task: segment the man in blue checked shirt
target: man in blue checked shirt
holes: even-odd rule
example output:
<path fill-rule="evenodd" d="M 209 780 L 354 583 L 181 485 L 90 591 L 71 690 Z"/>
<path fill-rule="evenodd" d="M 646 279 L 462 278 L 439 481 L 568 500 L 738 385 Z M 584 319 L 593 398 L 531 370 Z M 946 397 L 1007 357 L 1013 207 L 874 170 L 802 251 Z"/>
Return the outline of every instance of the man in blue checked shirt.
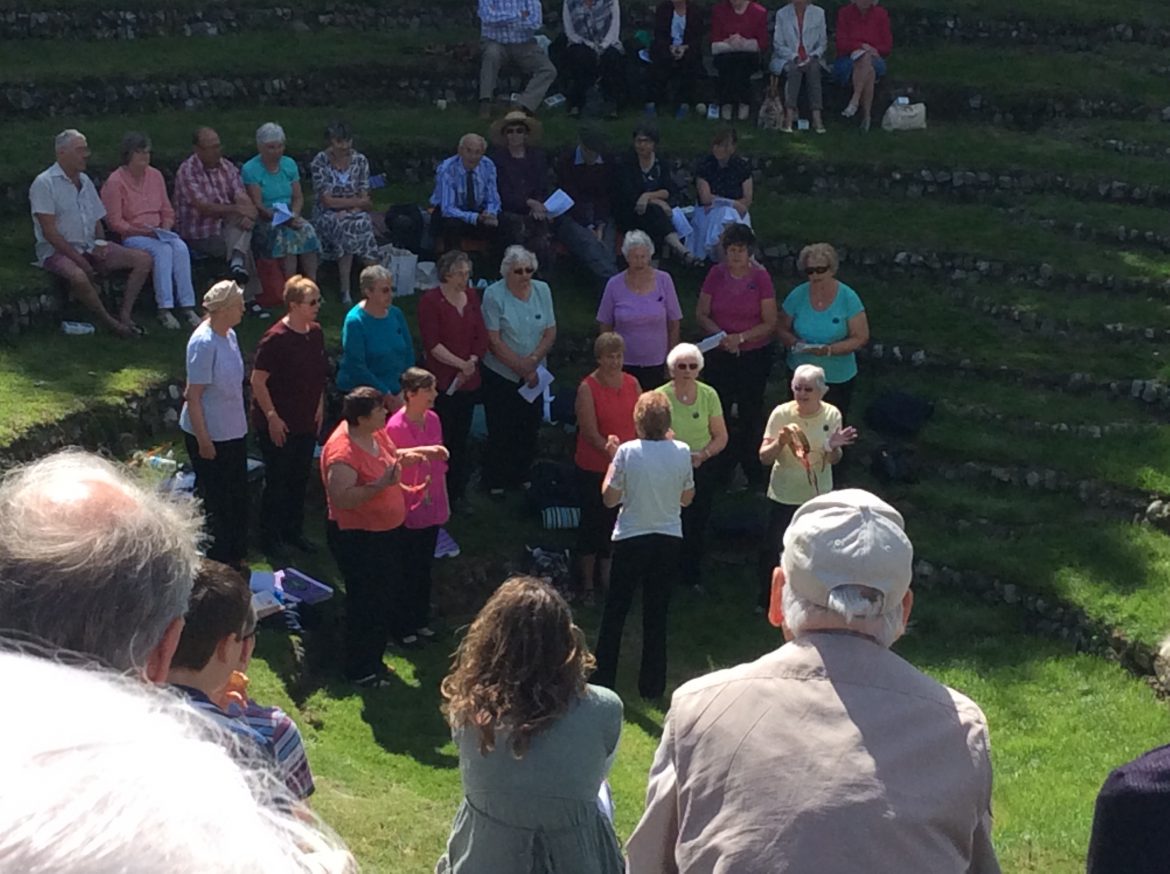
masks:
<path fill-rule="evenodd" d="M 478 0 L 478 15 L 481 21 L 482 55 L 480 78 L 480 117 L 489 117 L 500 68 L 509 63 L 531 78 L 519 97 L 518 105 L 533 114 L 556 77 L 557 72 L 544 49 L 536 42 L 535 35 L 542 25 L 542 12 L 540 0 Z"/>
<path fill-rule="evenodd" d="M 498 232 L 501 203 L 498 191 L 496 167 L 490 158 L 485 158 L 486 142 L 479 134 L 467 133 L 460 139 L 457 153 L 441 162 L 436 170 L 435 186 L 430 202 L 436 209 L 432 222 L 432 231 L 436 240 L 443 239 L 447 248 L 458 247 L 464 238 L 474 237 L 495 242 Z"/>

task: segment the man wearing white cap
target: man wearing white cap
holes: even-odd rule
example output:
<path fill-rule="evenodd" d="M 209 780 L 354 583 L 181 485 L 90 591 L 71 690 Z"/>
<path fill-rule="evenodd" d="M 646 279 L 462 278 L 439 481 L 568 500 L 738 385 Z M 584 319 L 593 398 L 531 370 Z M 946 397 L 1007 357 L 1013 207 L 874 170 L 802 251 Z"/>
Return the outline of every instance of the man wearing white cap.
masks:
<path fill-rule="evenodd" d="M 934 681 L 888 650 L 904 631 L 914 599 L 910 590 L 913 549 L 898 511 L 864 490 L 840 490 L 813 498 L 798 509 L 785 535 L 781 566 L 774 571 L 769 620 L 783 630 L 787 643 L 756 661 L 695 679 L 676 690 L 650 775 L 646 812 L 627 845 L 630 874 L 677 872 L 864 874 L 1000 872 L 990 838 L 991 771 L 987 725 L 980 708 L 963 695 Z"/>

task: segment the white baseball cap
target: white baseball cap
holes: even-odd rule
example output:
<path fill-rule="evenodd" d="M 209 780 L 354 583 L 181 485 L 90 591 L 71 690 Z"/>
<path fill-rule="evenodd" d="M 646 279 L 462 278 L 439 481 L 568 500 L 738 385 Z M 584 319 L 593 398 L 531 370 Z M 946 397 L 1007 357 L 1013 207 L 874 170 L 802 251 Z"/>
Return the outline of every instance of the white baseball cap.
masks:
<path fill-rule="evenodd" d="M 913 547 L 904 530 L 904 519 L 893 507 L 867 491 L 859 489 L 843 489 L 818 496 L 804 503 L 795 513 L 785 533 L 781 563 L 787 583 L 803 599 L 825 607 L 831 590 L 842 585 L 860 585 L 882 592 L 886 606 L 901 601 L 911 586 Z"/>

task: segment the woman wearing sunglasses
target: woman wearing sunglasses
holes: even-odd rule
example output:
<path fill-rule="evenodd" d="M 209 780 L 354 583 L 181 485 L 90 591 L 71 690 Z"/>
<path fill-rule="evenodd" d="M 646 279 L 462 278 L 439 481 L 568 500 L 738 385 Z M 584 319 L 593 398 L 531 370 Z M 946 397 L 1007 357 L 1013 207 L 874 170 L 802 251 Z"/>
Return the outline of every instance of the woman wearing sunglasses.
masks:
<path fill-rule="evenodd" d="M 484 473 L 491 497 L 501 499 L 505 489 L 518 487 L 526 480 L 529 466 L 536 453 L 538 432 L 544 410 L 539 395 L 530 402 L 518 393 L 522 386 L 535 387 L 539 380 L 538 371 L 556 339 L 556 324 L 549 284 L 532 278 L 540 263 L 532 252 L 518 245 L 506 248 L 500 270 L 502 278 L 484 291 L 482 311 L 488 337 L 488 351 L 483 360 L 482 379 L 483 400 L 488 437 L 488 456 L 484 465 Z"/>
<path fill-rule="evenodd" d="M 832 400 L 844 421 L 849 421 L 848 411 L 857 369 L 855 352 L 869 341 L 869 326 L 864 306 L 856 292 L 848 285 L 836 279 L 838 257 L 834 248 L 825 242 L 805 246 L 798 258 L 798 268 L 807 275 L 808 281 L 795 287 L 784 300 L 779 315 L 778 335 L 788 351 L 787 364 L 792 371 L 803 364 L 815 364 L 823 369 Z"/>
<path fill-rule="evenodd" d="M 298 273 L 286 280 L 283 296 L 288 312 L 268 329 L 258 344 L 251 378 L 253 427 L 266 465 L 261 517 L 262 547 L 270 553 L 288 544 L 309 553 L 316 549 L 302 534 L 306 490 L 318 434 L 322 425 L 324 393 L 329 370 L 322 329 L 318 322 L 322 293 L 314 281 Z"/>

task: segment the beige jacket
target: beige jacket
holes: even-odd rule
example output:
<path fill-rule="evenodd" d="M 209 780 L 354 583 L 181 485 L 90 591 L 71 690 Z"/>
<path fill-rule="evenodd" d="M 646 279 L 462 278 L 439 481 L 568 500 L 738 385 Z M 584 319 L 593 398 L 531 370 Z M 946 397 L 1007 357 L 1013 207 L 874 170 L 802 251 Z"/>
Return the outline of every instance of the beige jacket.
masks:
<path fill-rule="evenodd" d="M 628 843 L 628 873 L 633 874 L 782 874 L 998 874 L 999 868 L 990 840 L 991 772 L 988 731 L 983 713 L 971 700 L 931 679 L 873 640 L 847 633 L 810 633 L 755 661 L 693 680 L 676 690 L 651 772 L 645 814 Z"/>

